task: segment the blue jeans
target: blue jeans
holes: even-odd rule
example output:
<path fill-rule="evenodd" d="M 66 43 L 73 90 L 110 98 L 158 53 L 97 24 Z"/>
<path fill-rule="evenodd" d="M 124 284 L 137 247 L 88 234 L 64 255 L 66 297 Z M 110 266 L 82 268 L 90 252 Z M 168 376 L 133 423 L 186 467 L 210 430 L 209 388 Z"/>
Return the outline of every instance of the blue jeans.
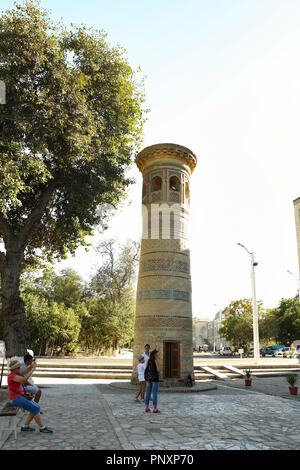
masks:
<path fill-rule="evenodd" d="M 11 402 L 10 403 L 15 406 L 18 406 L 30 412 L 34 416 L 36 416 L 40 411 L 40 407 L 37 403 L 28 400 L 22 396 L 21 396 L 9 401 Z"/>
<path fill-rule="evenodd" d="M 147 389 L 146 394 L 145 405 L 148 407 L 150 400 L 151 393 L 153 387 L 153 405 L 155 409 L 157 407 L 158 395 L 158 391 L 159 383 L 158 381 L 156 382 L 147 382 Z"/>

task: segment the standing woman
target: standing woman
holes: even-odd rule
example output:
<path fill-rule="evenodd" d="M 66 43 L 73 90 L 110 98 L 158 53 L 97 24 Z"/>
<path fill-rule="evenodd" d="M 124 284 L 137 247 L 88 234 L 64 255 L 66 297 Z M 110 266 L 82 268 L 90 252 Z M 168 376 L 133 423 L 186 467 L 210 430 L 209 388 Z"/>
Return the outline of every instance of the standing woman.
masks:
<path fill-rule="evenodd" d="M 147 386 L 146 397 L 145 401 L 146 407 L 145 412 L 150 412 L 149 403 L 152 390 L 153 388 L 153 407 L 154 405 L 153 413 L 161 413 L 157 408 L 158 395 L 159 379 L 159 372 L 160 368 L 158 359 L 159 351 L 155 349 L 151 351 L 145 372 L 145 379 L 147 382 Z"/>
<path fill-rule="evenodd" d="M 31 401 L 27 400 L 24 396 L 24 392 L 22 384 L 26 383 L 32 374 L 36 367 L 36 363 L 33 363 L 29 366 L 28 371 L 24 376 L 21 375 L 20 368 L 23 364 L 16 360 L 12 360 L 9 365 L 11 372 L 8 376 L 7 380 L 9 392 L 9 398 L 12 405 L 18 406 L 30 412 L 29 413 L 25 421 L 24 426 L 21 427 L 21 431 L 33 432 L 36 428 L 29 427 L 30 422 L 34 419 L 38 425 L 42 433 L 52 434 L 53 431 L 43 425 L 40 415 L 40 407 L 38 403 Z"/>

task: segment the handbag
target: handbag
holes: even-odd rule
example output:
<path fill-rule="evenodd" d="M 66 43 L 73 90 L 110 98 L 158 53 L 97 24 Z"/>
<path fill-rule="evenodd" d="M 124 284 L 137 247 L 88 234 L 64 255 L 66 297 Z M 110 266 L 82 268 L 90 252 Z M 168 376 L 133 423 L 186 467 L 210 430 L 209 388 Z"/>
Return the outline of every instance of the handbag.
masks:
<path fill-rule="evenodd" d="M 155 363 L 153 363 L 149 358 L 147 366 L 145 370 L 145 380 L 148 382 L 158 381 L 158 372 L 157 372 Z"/>

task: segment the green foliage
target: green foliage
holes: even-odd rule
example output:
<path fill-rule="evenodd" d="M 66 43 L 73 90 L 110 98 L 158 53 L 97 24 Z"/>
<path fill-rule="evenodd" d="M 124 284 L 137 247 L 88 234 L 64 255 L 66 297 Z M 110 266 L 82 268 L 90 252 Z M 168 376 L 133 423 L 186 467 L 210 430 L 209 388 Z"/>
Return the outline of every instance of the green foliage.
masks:
<path fill-rule="evenodd" d="M 74 253 L 77 246 L 85 243 L 85 236 L 91 234 L 96 225 L 106 226 L 105 210 L 100 213 L 96 208 L 106 203 L 115 206 L 121 199 L 127 186 L 132 182 L 125 177 L 125 172 L 131 163 L 134 152 L 141 141 L 144 113 L 142 106 L 144 101 L 143 80 L 137 80 L 137 73 L 131 69 L 121 47 L 110 47 L 106 39 L 106 34 L 83 26 L 73 26 L 70 32 L 61 24 L 55 24 L 37 2 L 26 2 L 5 13 L 0 17 L 0 79 L 6 81 L 7 103 L 0 108 L 0 213 L 15 231 L 20 232 L 25 253 L 25 261 L 32 262 L 42 254 L 49 260 L 52 256 L 64 257 L 67 251 Z"/>
<path fill-rule="evenodd" d="M 258 302 L 258 308 L 259 334 L 260 340 L 266 343 L 275 343 L 289 345 L 294 341 L 300 338 L 300 303 L 299 298 L 282 299 L 278 307 L 271 309 L 263 310 L 262 304 Z M 224 311 L 226 318 L 222 323 L 221 334 L 236 347 L 243 347 L 247 349 L 249 345 L 253 340 L 252 311 L 252 304 L 250 300 L 240 300 L 231 303 Z"/>
<path fill-rule="evenodd" d="M 73 254 L 79 245 L 87 246 L 86 237 L 93 234 L 94 227 L 106 229 L 109 212 L 105 207 L 117 207 L 131 181 L 125 176 L 141 143 L 145 112 L 143 105 L 145 101 L 143 79 L 130 66 L 122 47 L 109 47 L 105 33 L 82 26 L 73 26 L 69 32 L 61 23 L 55 24 L 50 18 L 48 12 L 40 7 L 40 2 L 26 0 L 22 3 L 16 3 L 15 8 L 4 13 L 0 18 L 0 79 L 6 84 L 6 106 L 0 106 L 0 240 L 6 248 L 0 252 L 0 273 L 2 281 L 2 310 L 5 340 L 8 345 L 8 355 L 23 354 L 26 349 L 25 313 L 19 290 L 20 272 L 30 266 L 41 266 L 46 262 L 64 258 L 68 252 Z M 61 285 L 55 288 L 60 291 L 59 302 L 68 302 Z"/>
<path fill-rule="evenodd" d="M 64 269 L 58 274 L 51 268 L 47 268 L 41 274 L 32 270 L 22 275 L 21 289 L 26 308 L 26 316 L 29 334 L 28 346 L 38 355 L 68 354 L 76 352 L 80 347 L 84 349 L 86 353 L 106 353 L 121 346 L 130 346 L 133 340 L 134 328 L 135 294 L 133 286 L 135 279 L 139 247 L 135 242 L 129 242 L 118 247 L 115 241 L 109 240 L 99 246 L 97 252 L 103 255 L 102 263 L 90 283 L 83 282 L 77 272 L 72 269 Z"/>
<path fill-rule="evenodd" d="M 253 325 L 252 304 L 251 300 L 245 299 L 244 299 L 231 302 L 229 306 L 225 309 L 223 313 L 226 317 L 222 323 L 222 327 L 220 330 L 220 334 L 225 337 L 226 340 L 231 342 L 234 347 L 239 348 L 243 348 L 246 352 L 253 339 Z M 261 304 L 259 304 L 259 312 L 261 309 Z"/>
<path fill-rule="evenodd" d="M 24 297 L 26 308 L 26 315 L 29 332 L 29 347 L 38 353 L 38 355 L 46 355 L 53 352 L 58 353 L 63 351 L 66 355 L 75 350 L 80 330 L 80 325 L 78 317 L 74 311 L 64 305 L 53 302 L 49 304 L 47 300 L 42 298 L 38 295 L 31 293 L 26 293 Z"/>
<path fill-rule="evenodd" d="M 124 293 L 127 294 L 127 291 L 131 286 L 135 280 L 136 268 L 139 254 L 140 246 L 139 244 L 133 241 L 129 241 L 125 244 L 118 246 L 115 240 L 110 239 L 99 244 L 95 252 L 102 258 L 102 264 L 98 268 L 96 274 L 92 277 L 91 284 L 91 289 L 94 295 L 98 297 L 104 297 L 108 296 L 111 300 L 120 302 Z"/>
<path fill-rule="evenodd" d="M 294 341 L 300 338 L 300 304 L 299 299 L 295 298 L 289 298 L 287 299 L 282 299 L 278 307 L 271 310 L 271 313 L 275 327 L 276 331 L 276 341 L 281 344 L 290 345 Z"/>
<path fill-rule="evenodd" d="M 250 369 L 246 369 L 245 371 L 244 369 L 245 377 L 248 379 L 250 379 L 252 374 L 251 375 L 251 370 Z"/>
<path fill-rule="evenodd" d="M 120 346 L 129 344 L 133 341 L 134 327 L 135 295 L 133 287 L 135 281 L 137 264 L 139 251 L 139 246 L 136 242 L 130 241 L 123 245 L 118 246 L 114 240 L 108 240 L 100 244 L 97 249 L 97 253 L 102 257 L 102 263 L 98 268 L 96 274 L 92 277 L 90 285 L 90 293 L 91 299 L 88 303 L 88 308 L 89 314 L 84 321 L 81 337 L 82 341 L 88 343 L 92 349 L 98 350 L 102 347 L 116 349 Z"/>
<path fill-rule="evenodd" d="M 271 343 L 270 344 L 274 343 L 275 339 L 278 335 L 278 325 L 275 318 L 273 309 L 267 309 L 266 311 L 262 312 L 261 318 L 259 320 L 259 333 L 260 339 L 266 343 L 267 344 Z"/>
<path fill-rule="evenodd" d="M 82 322 L 82 331 L 80 341 L 93 351 L 101 352 L 105 352 L 110 349 L 117 350 L 118 347 L 130 344 L 133 338 L 134 330 L 134 318 L 135 296 L 133 291 L 128 291 L 123 297 L 122 302 L 113 301 L 108 297 L 92 299 L 88 304 L 88 313 L 84 318 Z"/>

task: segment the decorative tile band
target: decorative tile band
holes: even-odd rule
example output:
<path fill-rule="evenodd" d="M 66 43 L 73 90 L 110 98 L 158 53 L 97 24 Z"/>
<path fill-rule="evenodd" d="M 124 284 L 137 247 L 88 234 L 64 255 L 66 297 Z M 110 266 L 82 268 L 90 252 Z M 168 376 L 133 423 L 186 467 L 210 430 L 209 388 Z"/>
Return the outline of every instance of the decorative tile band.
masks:
<path fill-rule="evenodd" d="M 191 302 L 191 294 L 192 293 L 188 292 L 173 290 L 144 290 L 137 293 L 137 301 L 148 300 L 158 299 L 175 300 L 179 300 L 187 302 Z"/>
<path fill-rule="evenodd" d="M 140 273 L 152 271 L 173 271 L 180 272 L 189 273 L 190 271 L 189 263 L 185 261 L 180 261 L 172 259 L 167 259 L 158 258 L 154 259 L 146 260 L 140 262 Z"/>
<path fill-rule="evenodd" d="M 190 281 L 191 278 L 188 274 L 188 277 L 181 276 L 177 275 L 165 274 L 166 275 L 158 274 L 154 274 L 150 275 L 151 274 L 147 275 L 140 275 L 139 278 L 142 279 L 151 277 L 153 278 L 160 277 L 175 278 L 179 278 L 183 279 L 187 281 Z"/>
<path fill-rule="evenodd" d="M 186 318 L 182 319 L 182 318 L 173 317 L 167 316 L 169 317 L 161 317 L 155 319 L 151 317 L 146 318 L 140 317 L 136 317 L 135 324 L 135 328 L 157 328 L 161 329 L 170 328 L 182 328 L 183 332 L 192 330 L 192 318 Z"/>
<path fill-rule="evenodd" d="M 169 251 L 163 250 L 165 251 L 158 250 L 156 251 L 154 251 L 141 253 L 141 256 L 144 256 L 149 254 L 164 253 L 173 253 L 184 256 L 189 257 L 189 255 L 188 254 L 176 251 Z"/>

